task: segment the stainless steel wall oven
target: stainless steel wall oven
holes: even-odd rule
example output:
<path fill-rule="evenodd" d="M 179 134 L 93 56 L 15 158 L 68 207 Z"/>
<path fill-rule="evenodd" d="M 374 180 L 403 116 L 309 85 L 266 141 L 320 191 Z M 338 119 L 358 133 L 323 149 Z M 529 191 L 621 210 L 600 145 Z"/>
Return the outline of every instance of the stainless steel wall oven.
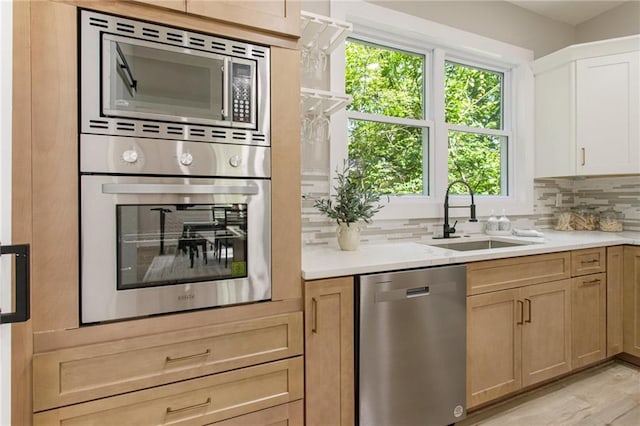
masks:
<path fill-rule="evenodd" d="M 217 37 L 81 10 L 80 73 L 81 88 L 80 143 L 81 322 L 85 324 L 210 307 L 271 300 L 271 177 L 269 126 L 269 49 Z M 223 54 L 208 49 L 224 42 Z M 248 58 L 256 48 L 260 58 Z"/>

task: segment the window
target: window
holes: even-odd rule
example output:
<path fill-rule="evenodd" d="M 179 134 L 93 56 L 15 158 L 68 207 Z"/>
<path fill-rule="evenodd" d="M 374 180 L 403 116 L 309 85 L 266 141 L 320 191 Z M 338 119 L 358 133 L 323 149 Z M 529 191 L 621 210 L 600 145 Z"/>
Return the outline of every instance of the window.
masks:
<path fill-rule="evenodd" d="M 533 76 L 528 64 L 534 58 L 531 51 L 461 31 L 373 4 L 354 0 L 350 2 L 332 1 L 332 16 L 351 22 L 355 28 L 343 50 L 339 49 L 331 56 L 331 89 L 337 91 L 343 90 L 354 98 L 344 111 L 332 115 L 330 163 L 333 169 L 347 157 L 367 162 L 371 175 L 371 179 L 380 192 L 389 195 L 387 205 L 375 218 L 384 219 L 441 217 L 444 195 L 449 184 L 457 180 L 464 180 L 474 189 L 479 215 L 488 215 L 491 209 L 507 209 L 508 214 L 531 214 L 533 206 Z M 464 185 L 453 185 L 449 191 L 453 196 L 464 194 Z"/>
<path fill-rule="evenodd" d="M 380 192 L 386 194 L 427 194 L 429 186 L 426 171 L 428 167 L 428 140 L 430 123 L 425 120 L 424 84 L 425 56 L 372 44 L 349 38 L 345 45 L 346 58 L 345 75 L 346 92 L 353 97 L 353 101 L 348 107 L 348 156 L 367 163 L 371 181 Z"/>
<path fill-rule="evenodd" d="M 462 179 L 471 186 L 476 194 L 485 195 L 508 195 L 508 135 L 504 130 L 504 85 L 505 73 L 482 69 L 455 62 L 445 61 L 445 74 L 445 119 L 448 130 L 448 183 Z M 460 186 L 453 186 L 450 193 L 466 189 Z"/>

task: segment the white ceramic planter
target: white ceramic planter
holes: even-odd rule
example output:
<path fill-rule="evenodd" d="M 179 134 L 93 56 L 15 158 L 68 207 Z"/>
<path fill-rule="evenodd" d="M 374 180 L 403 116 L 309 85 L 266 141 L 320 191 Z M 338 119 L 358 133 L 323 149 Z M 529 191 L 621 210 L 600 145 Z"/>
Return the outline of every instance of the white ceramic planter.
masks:
<path fill-rule="evenodd" d="M 342 250 L 348 251 L 352 251 L 357 250 L 360 240 L 360 235 L 361 225 L 357 223 L 346 224 L 344 223 L 340 223 L 337 229 L 338 244 Z"/>

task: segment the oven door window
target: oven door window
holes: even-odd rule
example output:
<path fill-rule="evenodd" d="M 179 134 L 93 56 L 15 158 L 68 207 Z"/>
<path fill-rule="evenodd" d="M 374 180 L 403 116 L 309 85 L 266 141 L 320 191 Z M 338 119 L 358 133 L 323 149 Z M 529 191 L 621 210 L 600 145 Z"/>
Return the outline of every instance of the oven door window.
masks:
<path fill-rule="evenodd" d="M 103 39 L 103 111 L 104 115 L 158 119 L 180 122 L 188 121 L 209 124 L 224 122 L 223 111 L 227 108 L 225 96 L 224 56 L 169 46 L 163 46 L 150 42 L 104 34 Z"/>
<path fill-rule="evenodd" d="M 121 290 L 184 283 L 191 283 L 247 277 L 247 204 L 182 205 L 116 205 L 117 250 L 117 288 Z"/>

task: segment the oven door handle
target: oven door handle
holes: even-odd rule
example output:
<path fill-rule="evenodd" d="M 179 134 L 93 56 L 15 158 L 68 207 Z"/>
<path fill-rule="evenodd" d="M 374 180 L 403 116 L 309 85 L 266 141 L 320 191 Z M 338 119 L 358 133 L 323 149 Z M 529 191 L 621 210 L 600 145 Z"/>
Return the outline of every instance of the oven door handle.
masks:
<path fill-rule="evenodd" d="M 102 185 L 102 193 L 107 194 L 230 194 L 255 195 L 259 193 L 259 189 L 257 186 L 219 185 L 198 185 L 176 184 L 123 184 L 110 183 Z"/>

